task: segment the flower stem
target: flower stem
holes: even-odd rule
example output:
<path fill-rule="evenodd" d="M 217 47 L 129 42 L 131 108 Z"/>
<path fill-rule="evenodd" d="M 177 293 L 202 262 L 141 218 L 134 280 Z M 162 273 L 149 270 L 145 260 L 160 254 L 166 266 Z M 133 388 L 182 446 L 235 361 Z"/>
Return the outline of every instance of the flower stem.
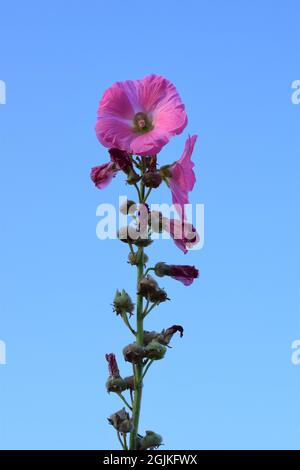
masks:
<path fill-rule="evenodd" d="M 129 404 L 125 397 L 124 397 L 122 393 L 117 393 L 117 394 L 127 407 L 131 410 L 132 410 L 132 408 Z"/>
<path fill-rule="evenodd" d="M 130 450 L 136 450 L 136 440 L 138 432 L 139 421 L 142 396 L 143 378 L 143 367 L 142 363 L 138 363 L 135 367 L 134 382 L 134 397 L 132 409 L 133 429 L 130 436 Z M 143 298 L 141 294 L 137 293 L 137 326 L 136 341 L 138 345 L 143 346 Z M 143 249 L 141 246 L 138 251 L 138 259 L 139 261 L 137 267 L 137 285 L 138 285 L 143 276 L 143 272 L 144 268 L 143 263 Z"/>

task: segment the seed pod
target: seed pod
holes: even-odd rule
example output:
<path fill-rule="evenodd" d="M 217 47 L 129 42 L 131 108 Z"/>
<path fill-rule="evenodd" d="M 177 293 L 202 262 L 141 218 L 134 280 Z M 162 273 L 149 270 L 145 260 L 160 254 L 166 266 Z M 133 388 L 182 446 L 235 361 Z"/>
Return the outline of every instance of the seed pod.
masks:
<path fill-rule="evenodd" d="M 141 362 L 141 361 L 145 355 L 145 353 L 144 348 L 140 346 L 136 343 L 132 343 L 128 345 L 123 349 L 123 353 L 125 361 L 133 363 L 137 363 Z"/>
<path fill-rule="evenodd" d="M 124 381 L 126 385 L 126 389 L 130 390 L 134 390 L 134 376 L 129 376 L 124 378 Z"/>
<path fill-rule="evenodd" d="M 106 387 L 108 392 L 120 393 L 127 389 L 127 386 L 125 380 L 124 380 L 120 377 L 118 378 L 110 376 L 107 381 L 106 383 Z"/>
<path fill-rule="evenodd" d="M 152 294 L 156 292 L 156 291 L 159 287 L 157 283 L 154 278 L 149 275 L 141 279 L 141 281 L 139 283 L 139 294 L 146 298 L 148 298 L 150 294 Z"/>
<path fill-rule="evenodd" d="M 113 309 L 117 314 L 118 315 L 122 315 L 127 313 L 131 316 L 134 309 L 134 305 L 128 293 L 127 293 L 123 288 L 121 293 L 118 289 L 116 292 L 115 297 L 113 303 Z"/>
<path fill-rule="evenodd" d="M 159 435 L 152 431 L 146 431 L 146 435 L 141 439 L 139 443 L 140 447 L 141 450 L 152 449 L 154 449 L 158 447 L 162 444 L 162 436 Z"/>
<path fill-rule="evenodd" d="M 138 265 L 139 263 L 140 254 L 138 253 L 134 253 L 130 252 L 128 256 L 128 263 L 132 265 Z M 145 264 L 147 263 L 149 259 L 146 253 L 143 253 L 143 264 Z"/>
<path fill-rule="evenodd" d="M 159 288 L 149 294 L 149 299 L 151 302 L 160 303 L 167 301 L 165 300 L 170 300 L 167 295 L 166 291 L 164 289 L 160 288 Z"/>
<path fill-rule="evenodd" d="M 146 357 L 152 360 L 161 360 L 164 356 L 166 352 L 167 348 L 156 340 L 152 340 L 145 348 L 145 353 Z"/>
<path fill-rule="evenodd" d="M 132 431 L 133 427 L 132 419 L 128 413 L 126 412 L 125 408 L 123 408 L 117 412 L 113 414 L 108 418 L 108 422 L 118 431 L 122 433 L 128 433 Z"/>

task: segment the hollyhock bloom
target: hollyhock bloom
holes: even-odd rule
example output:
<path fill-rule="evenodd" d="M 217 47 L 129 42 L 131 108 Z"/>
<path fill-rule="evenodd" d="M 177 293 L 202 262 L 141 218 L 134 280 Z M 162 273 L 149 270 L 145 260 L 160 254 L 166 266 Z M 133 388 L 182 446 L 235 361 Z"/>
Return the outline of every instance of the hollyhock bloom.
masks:
<path fill-rule="evenodd" d="M 110 157 L 110 161 L 99 166 L 92 168 L 90 175 L 92 180 L 96 186 L 100 189 L 105 189 L 115 176 L 118 171 L 124 171 L 127 175 L 128 179 L 127 180 L 128 184 L 136 182 L 139 178 L 135 172 L 131 161 L 128 153 L 123 151 L 116 148 L 111 148 L 109 151 Z"/>
<path fill-rule="evenodd" d="M 165 330 L 163 330 L 162 334 L 164 338 L 165 344 L 169 344 L 170 341 L 175 333 L 178 332 L 180 333 L 180 337 L 183 337 L 184 330 L 182 326 L 180 325 L 174 325 Z"/>
<path fill-rule="evenodd" d="M 160 262 L 155 265 L 154 270 L 156 275 L 160 277 L 169 276 L 181 282 L 186 286 L 191 285 L 195 279 L 199 277 L 199 271 L 194 266 L 184 265 L 169 265 L 163 262 Z"/>
<path fill-rule="evenodd" d="M 185 144 L 185 148 L 180 159 L 171 165 L 168 165 L 161 168 L 161 173 L 171 190 L 172 194 L 172 201 L 180 217 L 184 217 L 184 205 L 189 203 L 189 199 L 188 194 L 193 188 L 196 180 L 194 171 L 193 170 L 194 164 L 191 160 L 192 155 L 197 136 L 193 135 L 192 137 L 189 136 Z"/>
<path fill-rule="evenodd" d="M 115 354 L 111 353 L 110 354 L 106 354 L 105 357 L 108 363 L 109 373 L 110 376 L 115 378 L 119 378 L 120 376 L 119 370 L 116 359 Z"/>
<path fill-rule="evenodd" d="M 169 233 L 173 239 L 176 246 L 180 249 L 186 254 L 188 250 L 197 245 L 200 239 L 199 235 L 195 228 L 189 223 L 183 220 L 175 219 L 170 219 L 170 220 L 163 216 L 162 223 L 163 229 Z"/>
<path fill-rule="evenodd" d="M 97 113 L 96 133 L 99 140 L 105 147 L 115 147 L 137 155 L 153 155 L 159 152 L 164 145 L 169 141 L 171 137 L 181 133 L 187 124 L 187 118 L 184 106 L 174 85 L 164 77 L 152 74 L 138 80 L 117 82 L 106 91 L 100 101 Z"/>
<path fill-rule="evenodd" d="M 118 170 L 117 170 L 115 165 L 113 162 L 109 162 L 96 167 L 92 167 L 90 175 L 92 180 L 97 188 L 102 189 L 103 189 L 109 185 L 109 184 L 115 176 Z"/>

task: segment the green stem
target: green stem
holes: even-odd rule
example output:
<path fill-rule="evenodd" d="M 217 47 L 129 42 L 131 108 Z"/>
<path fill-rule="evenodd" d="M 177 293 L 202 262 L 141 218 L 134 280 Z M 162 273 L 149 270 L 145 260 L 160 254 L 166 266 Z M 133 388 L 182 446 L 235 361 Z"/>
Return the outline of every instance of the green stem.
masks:
<path fill-rule="evenodd" d="M 132 410 L 132 408 L 129 404 L 125 397 L 124 397 L 122 393 L 118 393 L 117 391 L 117 394 L 127 407 L 131 410 Z"/>
<path fill-rule="evenodd" d="M 142 396 L 143 378 L 143 367 L 142 363 L 138 363 L 135 367 L 134 381 L 135 387 L 134 393 L 134 397 L 132 409 L 133 429 L 130 436 L 130 450 L 136 450 L 136 440 L 138 432 L 140 413 Z M 138 345 L 143 346 L 143 297 L 138 292 L 137 297 L 137 326 L 136 341 Z M 137 285 L 138 285 L 143 276 L 143 249 L 141 246 L 138 251 L 138 256 L 139 262 L 137 266 Z"/>
<path fill-rule="evenodd" d="M 158 302 L 154 302 L 156 303 L 153 303 L 151 307 L 147 310 L 145 312 L 143 316 L 144 319 L 152 310 L 152 309 L 158 305 Z"/>
<path fill-rule="evenodd" d="M 155 360 L 150 360 L 146 366 L 142 377 L 144 379 L 145 376 L 148 370 L 154 361 Z"/>

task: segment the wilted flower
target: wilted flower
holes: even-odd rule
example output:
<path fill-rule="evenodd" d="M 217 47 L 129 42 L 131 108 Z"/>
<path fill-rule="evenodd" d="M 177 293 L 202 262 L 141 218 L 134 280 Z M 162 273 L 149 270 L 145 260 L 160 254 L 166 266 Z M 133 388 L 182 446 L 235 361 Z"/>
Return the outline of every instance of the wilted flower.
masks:
<path fill-rule="evenodd" d="M 129 414 L 129 413 L 126 412 L 125 408 L 122 408 L 122 409 L 115 413 L 111 415 L 108 419 L 108 421 L 118 432 L 123 433 L 128 433 L 132 431 L 133 427 L 132 419 Z"/>
<path fill-rule="evenodd" d="M 125 361 L 133 363 L 137 363 L 141 362 L 141 361 L 145 355 L 144 348 L 140 346 L 136 343 L 133 343 L 128 345 L 123 349 L 123 353 Z"/>
<path fill-rule="evenodd" d="M 174 85 L 162 76 L 154 75 L 149 75 L 142 79 L 131 81 L 117 82 L 110 87 L 104 94 L 100 102 L 97 114 L 96 133 L 99 140 L 106 147 L 116 147 L 131 153 L 141 155 L 153 155 L 158 153 L 171 137 L 182 132 L 187 123 L 187 118 L 183 104 Z"/>
<path fill-rule="evenodd" d="M 163 216 L 163 222 L 162 220 L 163 227 L 165 231 L 169 232 L 175 243 L 178 248 L 182 250 L 185 254 L 189 251 L 187 250 L 190 249 L 199 243 L 200 238 L 198 233 L 194 227 L 189 223 L 183 220 L 175 219 L 170 219 L 170 220 Z"/>
<path fill-rule="evenodd" d="M 105 357 L 108 362 L 109 372 L 109 377 L 106 383 L 106 387 L 108 392 L 113 392 L 120 393 L 125 390 L 126 390 L 127 386 L 125 382 L 120 376 L 120 375 L 115 355 L 111 353 L 106 355 Z"/>
<path fill-rule="evenodd" d="M 127 313 L 130 315 L 132 315 L 134 308 L 134 304 L 131 299 L 131 298 L 127 292 L 126 292 L 123 288 L 121 292 L 117 289 L 113 303 L 113 308 L 116 313 L 122 315 Z"/>
<path fill-rule="evenodd" d="M 184 330 L 183 327 L 180 325 L 174 325 L 165 330 L 163 330 L 161 334 L 163 336 L 164 340 L 163 344 L 168 345 L 173 336 L 176 332 L 179 332 L 181 338 L 183 335 Z"/>
<path fill-rule="evenodd" d="M 100 189 L 104 189 L 110 183 L 117 172 L 116 166 L 111 162 L 109 162 L 96 167 L 93 167 L 91 170 L 90 176 L 96 187 Z"/>
<path fill-rule="evenodd" d="M 161 277 L 165 276 L 169 276 L 181 282 L 186 286 L 189 286 L 199 275 L 199 271 L 194 266 L 184 265 L 169 265 L 163 262 L 160 262 L 155 265 L 154 269 L 157 276 Z"/>
<path fill-rule="evenodd" d="M 186 139 L 185 149 L 180 159 L 171 165 L 166 166 L 161 168 L 161 174 L 171 189 L 172 195 L 172 201 L 181 218 L 185 217 L 184 205 L 189 203 L 188 193 L 193 189 L 196 180 L 195 175 L 193 170 L 194 164 L 191 160 L 192 155 L 197 136 L 195 135 Z"/>

